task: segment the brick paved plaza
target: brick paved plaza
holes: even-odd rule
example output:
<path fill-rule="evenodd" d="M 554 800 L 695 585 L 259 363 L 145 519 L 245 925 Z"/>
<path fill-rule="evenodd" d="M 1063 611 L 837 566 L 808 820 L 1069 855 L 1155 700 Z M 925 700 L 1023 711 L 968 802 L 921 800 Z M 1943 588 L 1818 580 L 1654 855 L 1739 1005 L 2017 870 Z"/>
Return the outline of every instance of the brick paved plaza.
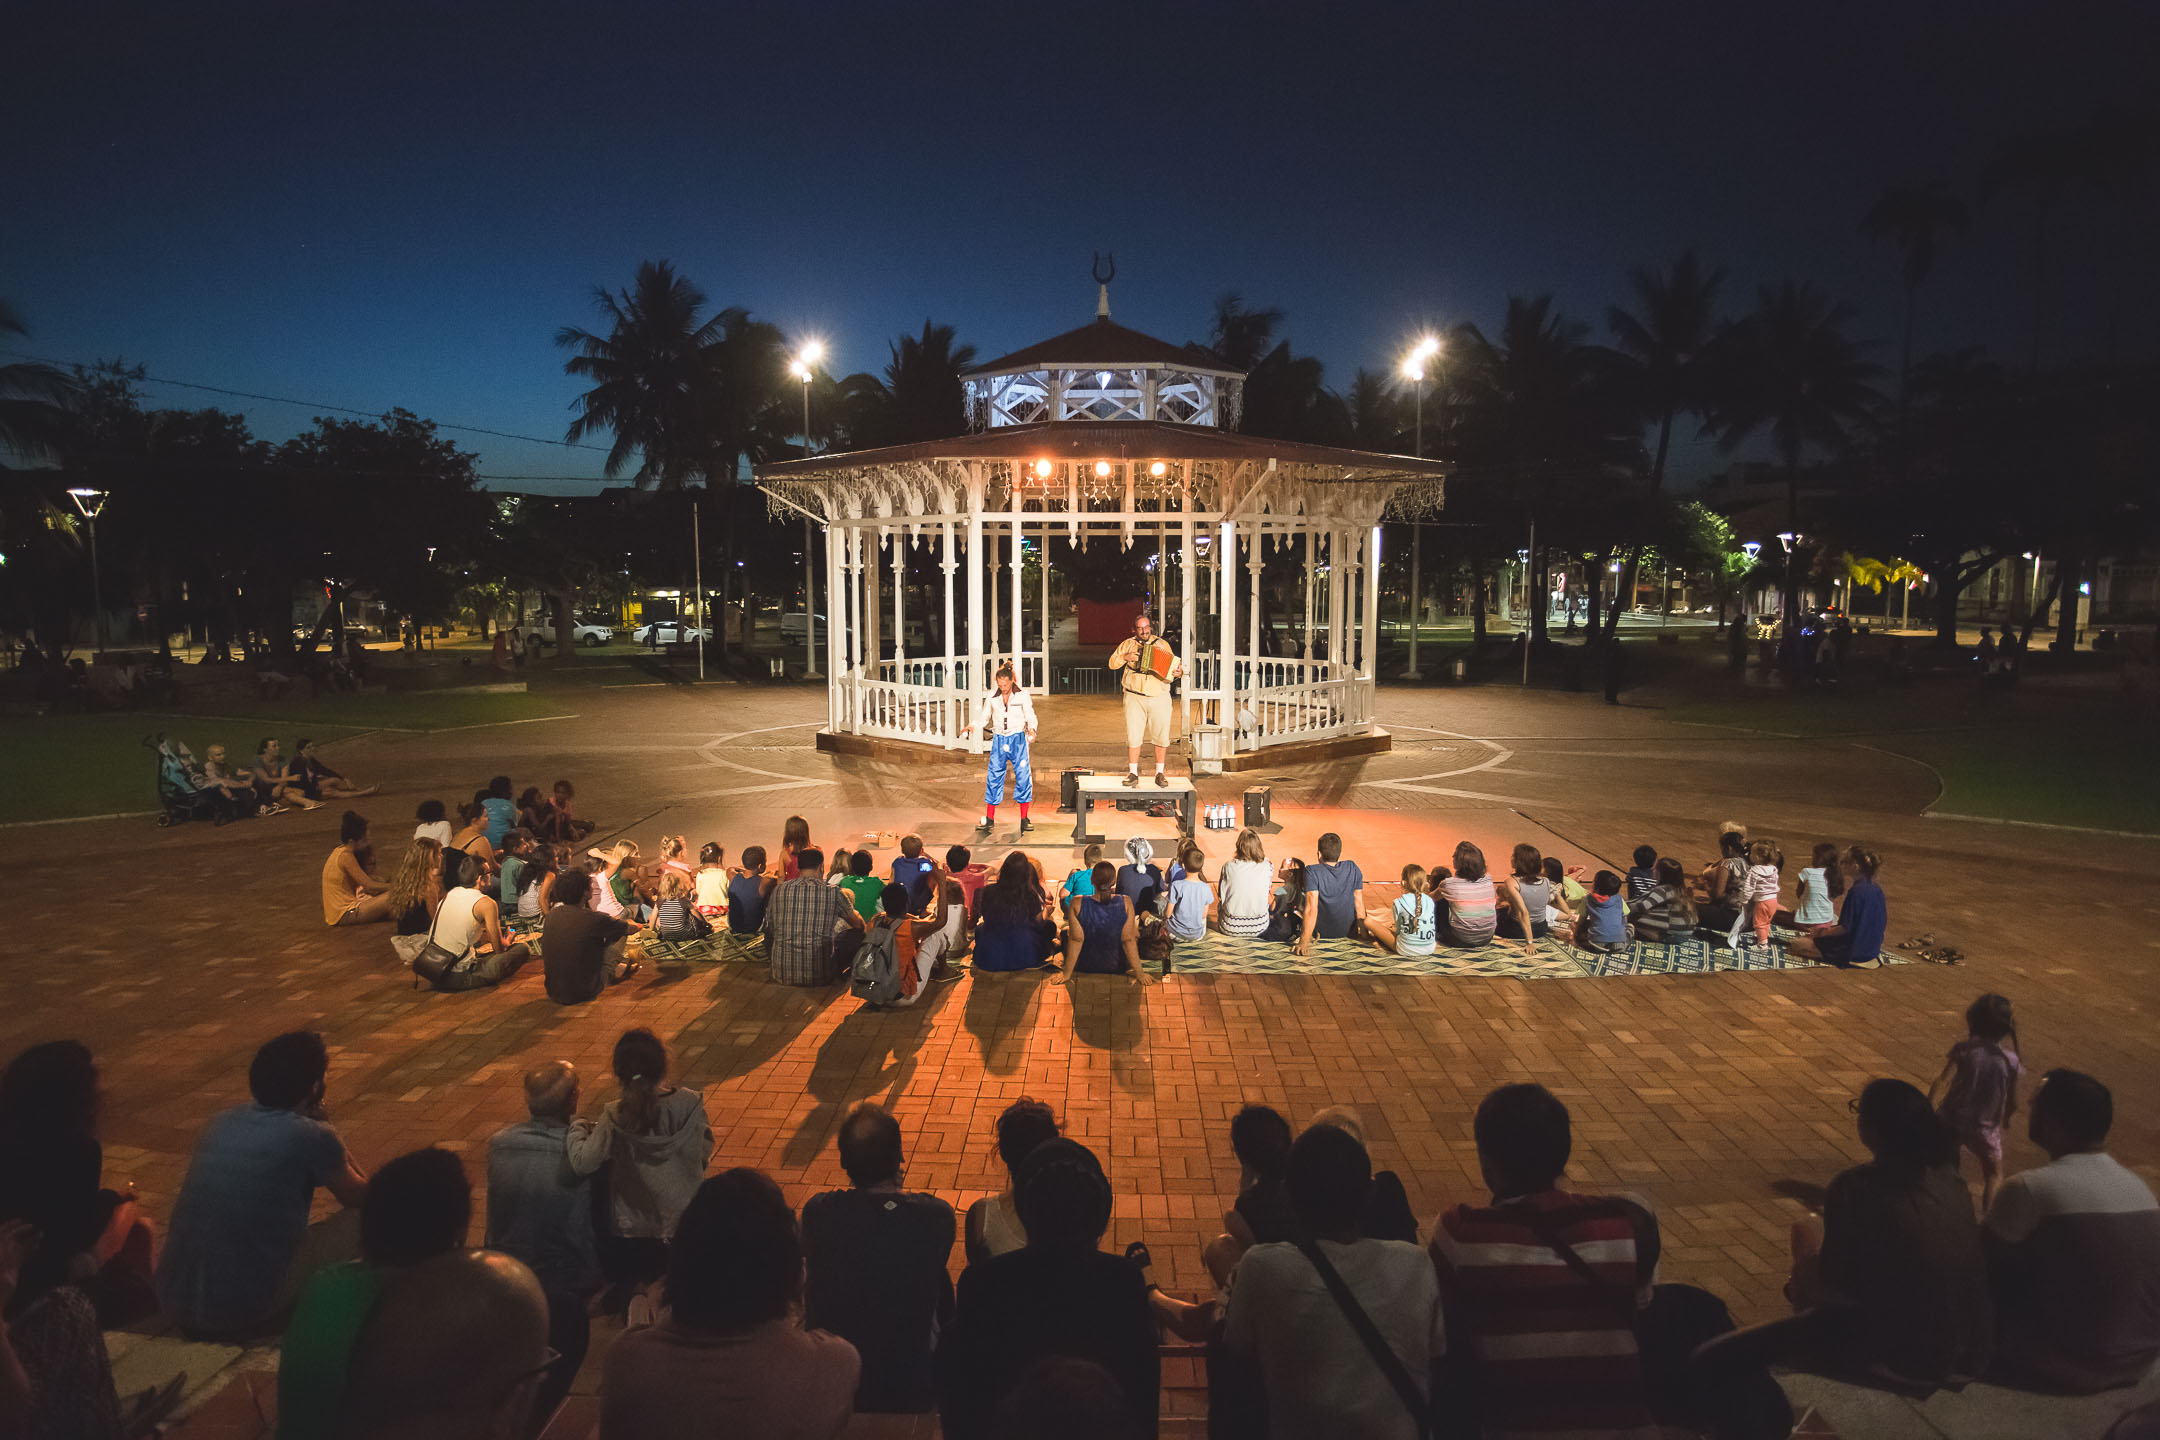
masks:
<path fill-rule="evenodd" d="M 338 811 L 160 832 L 138 819 L 0 830 L 0 857 L 17 900 L 0 1049 L 71 1035 L 94 1046 L 106 1073 L 108 1177 L 138 1181 L 152 1216 L 167 1213 L 204 1117 L 242 1098 L 247 1057 L 272 1032 L 315 1025 L 331 1040 L 331 1113 L 364 1166 L 434 1141 L 478 1155 L 487 1134 L 521 1114 L 520 1072 L 540 1057 L 575 1060 L 597 1105 L 612 1041 L 625 1026 L 650 1024 L 671 1044 L 681 1080 L 704 1088 L 723 1166 L 767 1167 L 796 1201 L 842 1181 L 830 1137 L 847 1105 L 871 1097 L 892 1105 L 907 1133 L 909 1182 L 963 1204 L 1002 1184 L 989 1124 L 999 1105 L 1024 1092 L 1044 1099 L 1104 1157 L 1119 1195 L 1114 1240 L 1147 1239 L 1167 1288 L 1201 1290 L 1200 1245 L 1236 1188 L 1226 1120 L 1245 1101 L 1267 1101 L 1298 1120 L 1327 1103 L 1362 1111 L 1378 1163 L 1400 1171 L 1422 1220 L 1479 1191 L 1469 1116 L 1490 1085 L 1533 1077 L 1559 1092 L 1576 1116 L 1575 1184 L 1646 1190 L 1664 1215 L 1665 1277 L 1712 1287 L 1746 1320 L 1776 1313 L 1795 1201 L 1776 1192 L 1780 1179 L 1820 1182 L 1859 1156 L 1845 1101 L 1877 1074 L 1929 1081 L 1975 992 L 1996 988 L 2014 999 L 2029 1073 L 2073 1063 L 2115 1087 L 2118 1157 L 2160 1182 L 2160 1028 L 2152 1017 L 2160 948 L 2160 842 L 1918 818 L 1936 790 L 1925 767 L 1845 740 L 1804 741 L 1673 722 L 1652 707 L 1609 707 L 1590 696 L 1486 689 L 1380 692 L 1394 752 L 1288 776 L 1269 771 L 1284 831 L 1268 850 L 1309 856 L 1318 829 L 1336 827 L 1371 878 L 1440 859 L 1463 836 L 1500 855 L 1515 841 L 1619 869 L 1637 842 L 1702 864 L 1725 817 L 1782 839 L 1790 856 L 1821 839 L 1869 841 L 1882 851 L 1893 942 L 1928 931 L 1965 952 L 1963 966 L 1571 980 L 1345 979 L 1179 974 L 1157 988 L 1086 977 L 1070 992 L 1035 976 L 966 978 L 915 1011 L 873 1015 L 843 994 L 783 989 L 740 963 L 636 980 L 580 1010 L 549 1003 L 534 968 L 500 991 L 448 997 L 410 989 L 380 927 L 325 931 L 316 890 Z M 975 767 L 868 763 L 815 753 L 818 692 L 721 686 L 577 692 L 565 718 L 424 735 L 377 732 L 332 747 L 333 763 L 385 790 L 360 804 L 393 862 L 418 799 L 464 797 L 498 770 L 525 784 L 575 777 L 581 812 L 652 847 L 661 833 L 776 847 L 782 816 L 802 812 L 823 844 L 868 831 L 920 829 L 940 847 L 970 826 L 982 783 Z M 1203 800 L 1232 800 L 1250 777 L 1202 780 Z M 2036 1162 L 2020 1126 L 2008 1167 Z M 236 740 L 268 726 L 201 723 Z"/>

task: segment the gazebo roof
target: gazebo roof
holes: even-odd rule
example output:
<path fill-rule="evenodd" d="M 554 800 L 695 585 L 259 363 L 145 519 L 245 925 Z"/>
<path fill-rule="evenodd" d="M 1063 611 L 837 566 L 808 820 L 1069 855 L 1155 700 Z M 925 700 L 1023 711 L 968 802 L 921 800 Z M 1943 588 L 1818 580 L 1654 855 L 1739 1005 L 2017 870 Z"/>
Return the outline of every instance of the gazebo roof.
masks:
<path fill-rule="evenodd" d="M 1141 461 L 1254 462 L 1295 470 L 1312 481 L 1440 481 L 1449 470 L 1441 461 L 1259 437 L 1212 427 L 1153 421 L 1061 421 L 997 427 L 950 438 L 775 462 L 754 467 L 758 481 L 808 481 L 857 475 L 877 468 L 974 461 Z"/>
<path fill-rule="evenodd" d="M 1102 315 L 1090 323 L 1011 353 L 965 373 L 963 380 L 1038 368 L 1113 369 L 1141 366 L 1165 366 L 1187 371 L 1242 378 L 1244 372 L 1232 368 L 1211 350 L 1196 344 L 1177 345 L 1112 322 Z"/>

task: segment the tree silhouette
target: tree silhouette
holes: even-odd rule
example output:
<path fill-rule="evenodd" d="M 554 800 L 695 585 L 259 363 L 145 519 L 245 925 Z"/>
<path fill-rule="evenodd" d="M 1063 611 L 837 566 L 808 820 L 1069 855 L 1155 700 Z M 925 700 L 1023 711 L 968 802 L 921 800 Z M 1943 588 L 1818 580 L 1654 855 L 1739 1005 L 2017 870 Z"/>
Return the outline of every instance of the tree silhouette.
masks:
<path fill-rule="evenodd" d="M 1892 186 L 1883 192 L 1860 222 L 1859 231 L 1866 238 L 1895 244 L 1900 254 L 1904 308 L 1899 370 L 1898 400 L 1901 407 L 1905 402 L 1911 368 L 1917 290 L 1932 271 L 1942 233 L 1965 230 L 1969 217 L 1966 205 L 1938 180 L 1919 184 Z"/>
<path fill-rule="evenodd" d="M 58 455 L 66 429 L 68 408 L 78 398 L 74 382 L 62 371 L 50 365 L 32 362 L 0 363 L 0 469 L 6 469 L 6 455 L 11 453 L 19 460 L 49 461 Z M 29 332 L 22 318 L 5 299 L 0 299 L 0 337 L 25 337 Z"/>

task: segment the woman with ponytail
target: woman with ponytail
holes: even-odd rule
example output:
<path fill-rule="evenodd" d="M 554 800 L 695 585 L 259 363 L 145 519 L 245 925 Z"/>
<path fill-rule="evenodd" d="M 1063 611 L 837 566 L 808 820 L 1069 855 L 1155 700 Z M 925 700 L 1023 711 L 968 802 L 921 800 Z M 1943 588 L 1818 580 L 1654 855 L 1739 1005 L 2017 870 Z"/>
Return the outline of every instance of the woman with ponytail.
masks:
<path fill-rule="evenodd" d="M 612 1068 L 620 1087 L 619 1097 L 603 1106 L 597 1119 L 574 1121 L 567 1141 L 568 1162 L 578 1174 L 591 1174 L 610 1161 L 607 1216 L 610 1241 L 603 1249 L 603 1262 L 616 1282 L 639 1287 L 659 1278 L 666 1269 L 667 1243 L 701 1181 L 715 1143 L 700 1090 L 666 1084 L 669 1054 L 653 1031 L 641 1027 L 624 1032 L 613 1049 Z"/>

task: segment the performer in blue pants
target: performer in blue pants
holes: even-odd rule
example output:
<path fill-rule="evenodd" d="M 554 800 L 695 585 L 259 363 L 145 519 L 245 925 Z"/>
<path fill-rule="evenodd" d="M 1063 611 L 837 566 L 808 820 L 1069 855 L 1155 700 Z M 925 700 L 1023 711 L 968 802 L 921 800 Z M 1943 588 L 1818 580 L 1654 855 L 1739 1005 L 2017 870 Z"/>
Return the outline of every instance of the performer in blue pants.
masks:
<path fill-rule="evenodd" d="M 1021 817 L 1020 829 L 1023 834 L 1033 829 L 1028 815 L 1034 789 L 1029 743 L 1039 727 L 1030 694 L 1018 687 L 1015 672 L 1009 663 L 1000 665 L 995 675 L 995 690 L 981 701 L 977 725 L 991 737 L 984 801 L 985 811 L 980 830 L 987 835 L 994 827 L 996 808 L 1005 791 L 1007 769 L 1013 770 L 1013 796 Z"/>

